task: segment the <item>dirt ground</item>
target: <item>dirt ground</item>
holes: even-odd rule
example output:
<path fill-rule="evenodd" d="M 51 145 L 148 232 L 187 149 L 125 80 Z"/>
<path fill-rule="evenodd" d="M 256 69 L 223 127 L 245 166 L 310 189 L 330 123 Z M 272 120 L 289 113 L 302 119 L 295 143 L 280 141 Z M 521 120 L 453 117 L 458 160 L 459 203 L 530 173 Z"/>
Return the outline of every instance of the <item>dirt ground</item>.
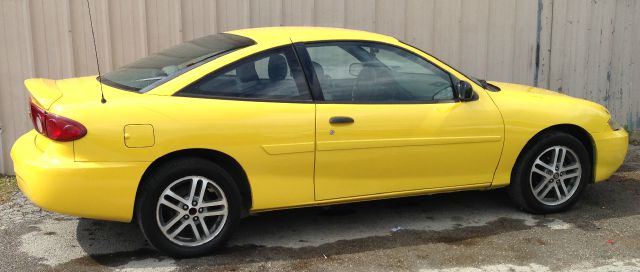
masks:
<path fill-rule="evenodd" d="M 46 212 L 32 205 L 19 193 L 12 193 L 0 207 L 0 271 L 300 271 L 579 271 L 640 271 L 640 147 L 630 146 L 629 158 L 625 164 L 610 180 L 588 187 L 581 201 L 571 210 L 565 213 L 542 216 L 529 215 L 514 208 L 503 190 L 456 193 L 343 205 L 326 208 L 310 208 L 264 213 L 246 218 L 227 248 L 217 254 L 197 259 L 177 260 L 161 256 L 149 247 L 135 225 L 74 218 Z"/>

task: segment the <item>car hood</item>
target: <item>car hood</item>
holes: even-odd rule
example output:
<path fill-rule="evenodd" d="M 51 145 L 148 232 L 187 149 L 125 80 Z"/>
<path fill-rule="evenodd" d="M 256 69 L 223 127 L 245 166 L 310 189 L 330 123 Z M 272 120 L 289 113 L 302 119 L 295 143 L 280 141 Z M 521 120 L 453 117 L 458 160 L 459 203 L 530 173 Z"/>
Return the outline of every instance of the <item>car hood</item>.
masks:
<path fill-rule="evenodd" d="M 534 99 L 532 100 L 543 99 L 549 101 L 556 101 L 564 103 L 590 107 L 608 114 L 610 113 L 605 107 L 597 103 L 585 99 L 573 97 L 568 95 L 553 91 L 536 87 L 510 83 L 491 81 L 489 83 L 500 88 L 499 94 L 502 95 L 526 100 L 529 99 Z"/>
<path fill-rule="evenodd" d="M 503 91 L 508 92 L 524 92 L 529 93 L 533 95 L 543 95 L 556 96 L 571 97 L 561 93 L 540 88 L 529 86 L 511 83 L 499 82 L 494 81 L 490 81 L 489 83 L 498 87 Z"/>
<path fill-rule="evenodd" d="M 609 111 L 603 106 L 597 103 L 587 100 L 540 88 L 510 83 L 496 82 L 488 82 L 500 88 L 500 91 L 494 92 L 489 91 L 488 93 L 496 105 L 502 112 L 506 119 L 521 118 L 531 118 L 534 116 L 548 116 L 544 118 L 557 118 L 552 122 L 563 123 L 573 123 L 574 121 L 587 119 L 596 120 L 598 127 L 592 131 L 600 131 L 606 129 L 607 122 L 610 117 Z M 551 123 L 547 125 L 555 125 Z"/>

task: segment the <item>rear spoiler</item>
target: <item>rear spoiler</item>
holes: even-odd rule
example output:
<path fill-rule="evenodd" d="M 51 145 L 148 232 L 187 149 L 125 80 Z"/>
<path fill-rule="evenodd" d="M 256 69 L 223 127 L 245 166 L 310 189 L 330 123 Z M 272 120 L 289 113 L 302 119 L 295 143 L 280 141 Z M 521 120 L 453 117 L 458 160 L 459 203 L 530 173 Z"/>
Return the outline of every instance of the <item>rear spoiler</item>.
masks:
<path fill-rule="evenodd" d="M 27 79 L 24 83 L 27 89 L 35 103 L 42 107 L 43 109 L 48 110 L 55 101 L 62 97 L 62 91 L 57 87 L 56 80 L 40 78 L 34 78 L 32 79 Z"/>

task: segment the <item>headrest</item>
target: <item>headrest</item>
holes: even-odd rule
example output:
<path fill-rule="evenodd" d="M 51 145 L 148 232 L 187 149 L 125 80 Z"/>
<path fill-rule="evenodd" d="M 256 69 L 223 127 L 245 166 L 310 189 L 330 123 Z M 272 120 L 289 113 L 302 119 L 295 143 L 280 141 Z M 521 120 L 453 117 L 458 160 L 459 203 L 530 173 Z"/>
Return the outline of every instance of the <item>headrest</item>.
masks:
<path fill-rule="evenodd" d="M 314 61 L 312 61 L 312 64 L 316 74 L 317 74 L 318 77 L 321 77 L 325 75 L 323 67 L 318 63 Z"/>
<path fill-rule="evenodd" d="M 288 70 L 287 63 L 285 57 L 281 55 L 277 54 L 270 56 L 268 63 L 268 71 L 269 77 L 271 81 L 277 81 L 282 80 L 286 77 Z"/>
<path fill-rule="evenodd" d="M 244 83 L 247 82 L 257 81 L 259 78 L 256 71 L 255 67 L 254 62 L 250 62 L 248 63 L 242 64 L 242 65 L 236 68 L 236 74 L 239 81 Z"/>

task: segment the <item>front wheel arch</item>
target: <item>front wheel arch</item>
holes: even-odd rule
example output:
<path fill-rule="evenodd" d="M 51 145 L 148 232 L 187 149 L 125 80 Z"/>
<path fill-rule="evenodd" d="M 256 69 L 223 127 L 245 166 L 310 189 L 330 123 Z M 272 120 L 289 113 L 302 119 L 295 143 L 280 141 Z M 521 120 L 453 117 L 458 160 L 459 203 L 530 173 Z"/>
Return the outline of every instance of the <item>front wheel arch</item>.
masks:
<path fill-rule="evenodd" d="M 252 206 L 252 193 L 248 178 L 243 168 L 234 158 L 227 154 L 216 150 L 208 149 L 183 149 L 166 154 L 152 162 L 150 166 L 145 171 L 137 187 L 136 200 L 140 194 L 140 188 L 142 188 L 148 176 L 160 166 L 167 162 L 175 159 L 195 157 L 204 159 L 212 162 L 223 168 L 231 174 L 241 194 L 243 212 L 248 213 Z M 135 210 L 133 214 L 135 215 Z"/>
<path fill-rule="evenodd" d="M 590 182 L 593 183 L 595 179 L 596 150 L 594 141 L 590 133 L 583 128 L 577 125 L 573 124 L 558 124 L 546 128 L 540 131 L 533 136 L 525 145 L 520 152 L 512 168 L 512 172 L 510 176 L 513 177 L 513 172 L 516 165 L 520 162 L 525 151 L 529 149 L 532 145 L 538 141 L 540 137 L 551 132 L 560 132 L 568 134 L 578 139 L 587 150 L 589 154 L 590 162 L 592 166 L 591 172 L 591 178 Z"/>

